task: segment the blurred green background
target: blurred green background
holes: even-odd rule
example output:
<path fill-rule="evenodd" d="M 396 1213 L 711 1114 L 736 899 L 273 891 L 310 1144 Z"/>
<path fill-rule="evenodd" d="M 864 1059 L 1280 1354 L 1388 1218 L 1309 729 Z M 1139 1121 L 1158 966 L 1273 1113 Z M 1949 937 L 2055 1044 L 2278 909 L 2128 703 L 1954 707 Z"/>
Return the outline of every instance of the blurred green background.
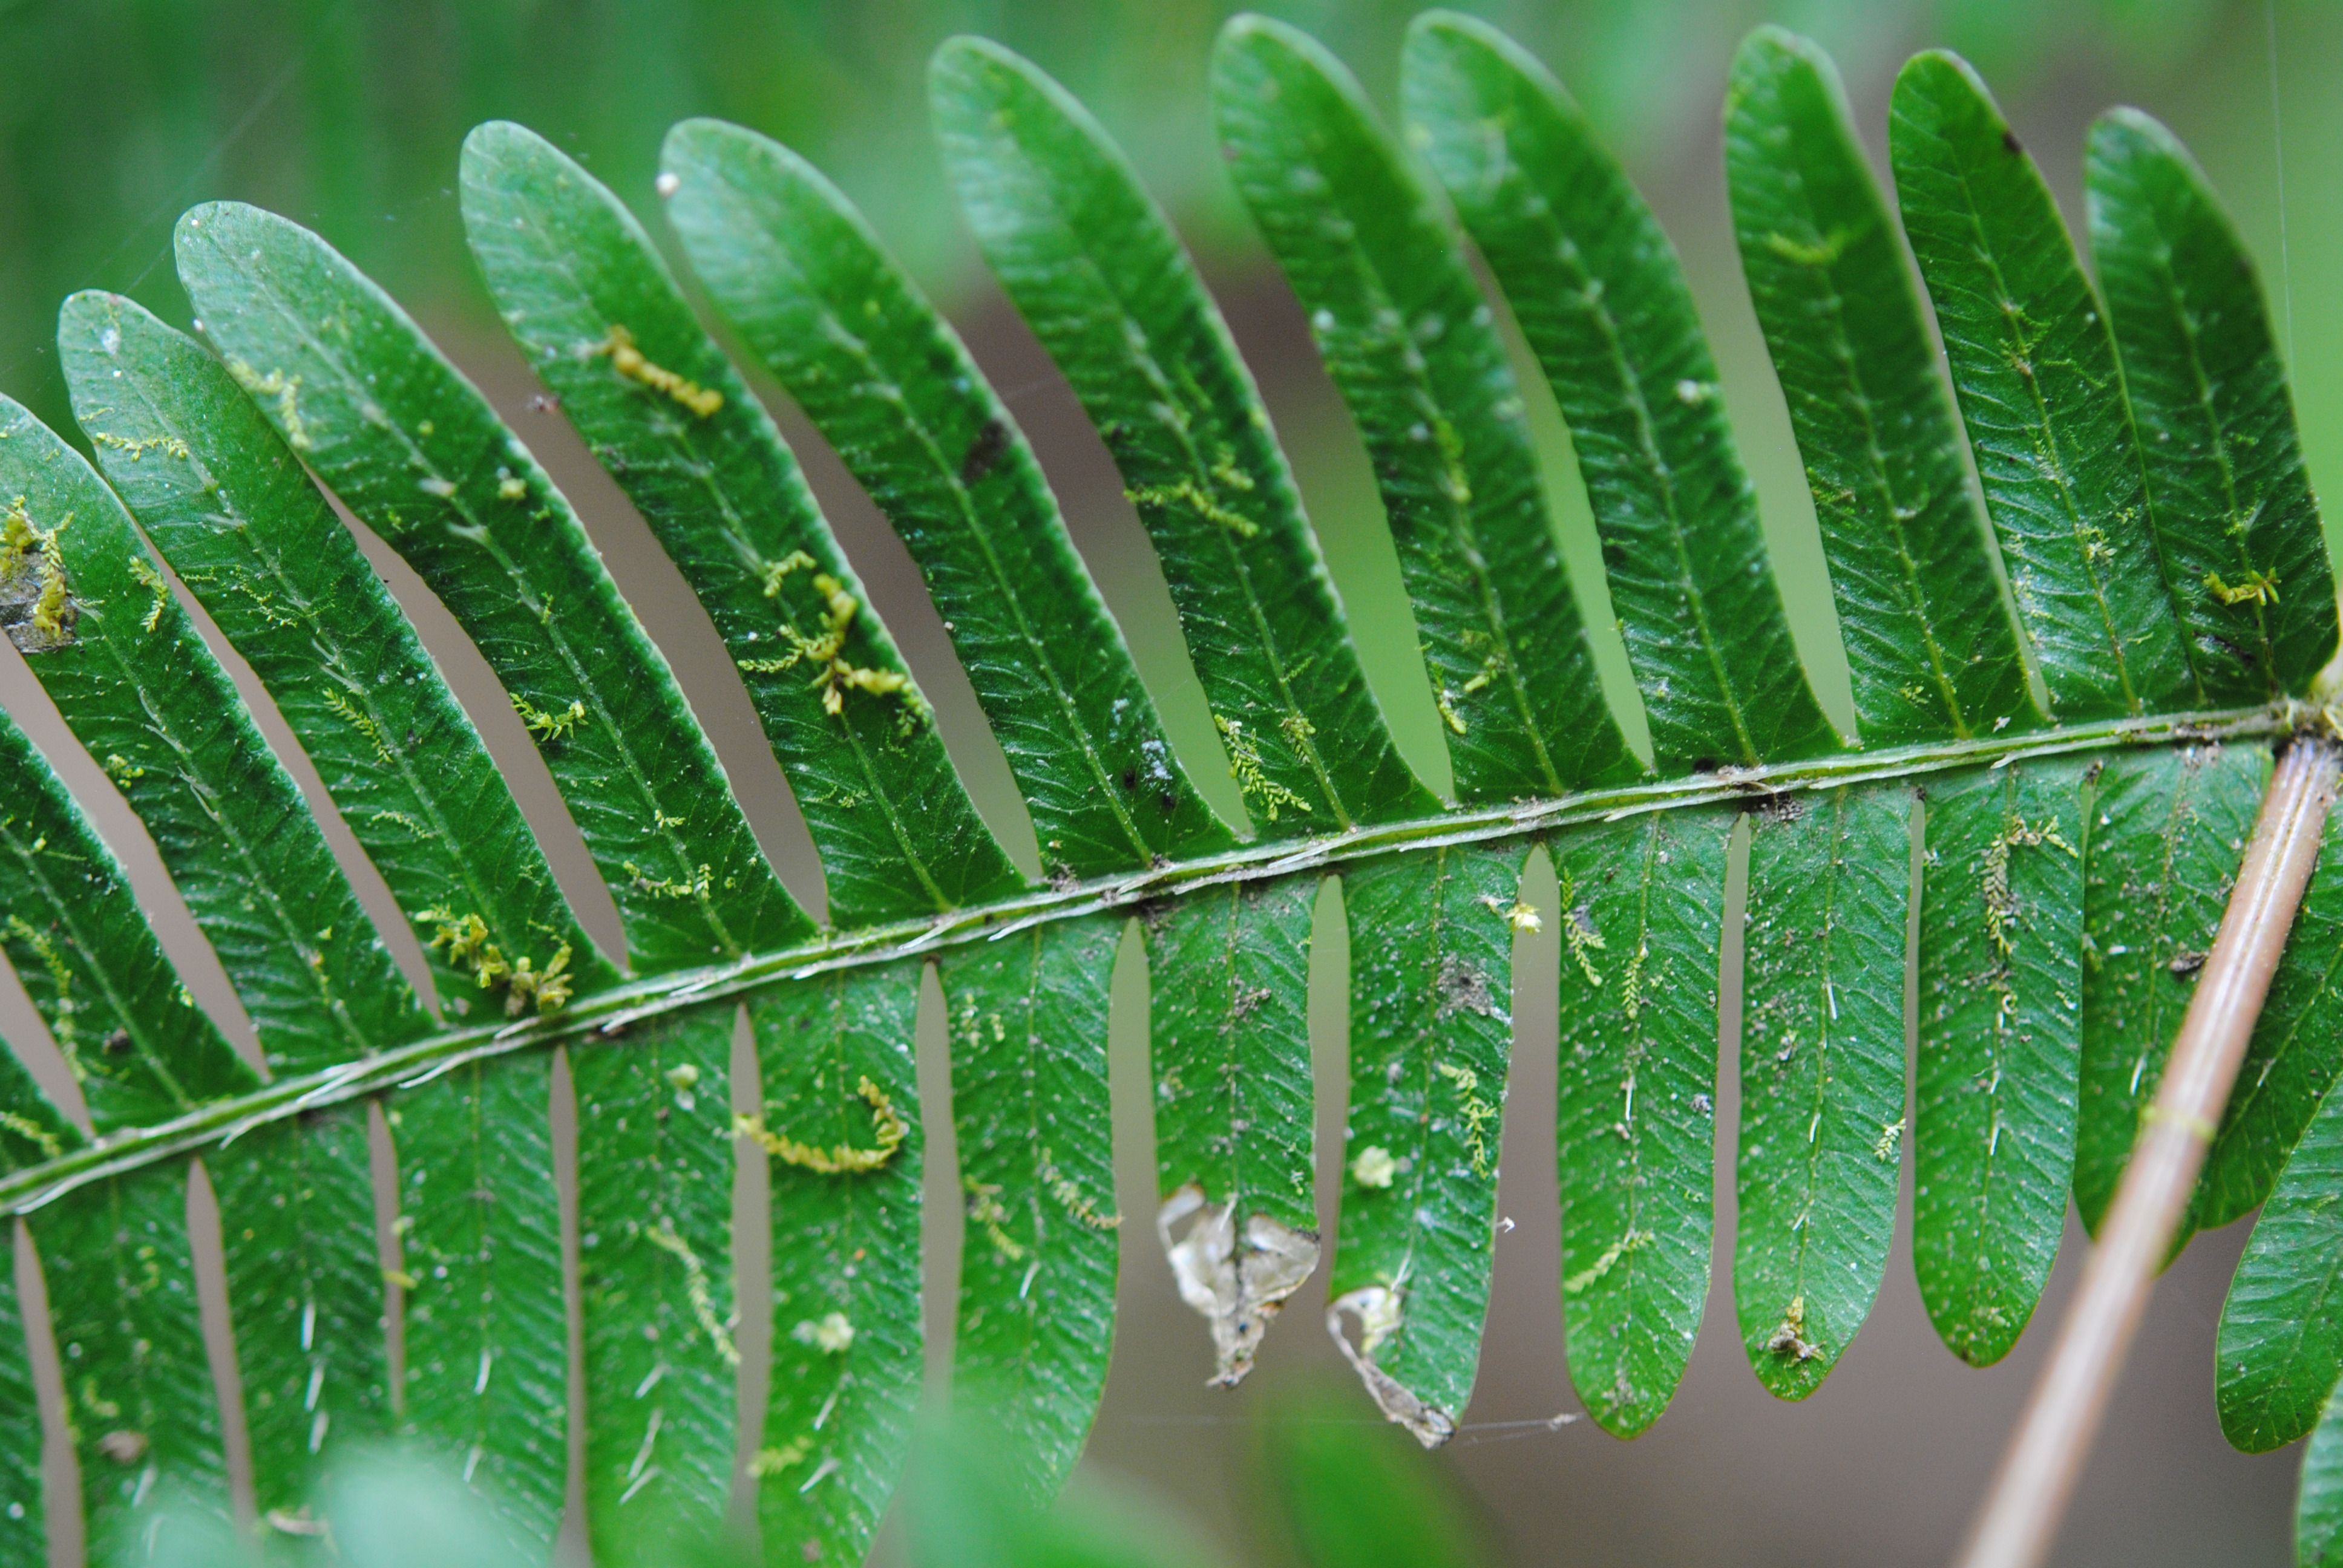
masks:
<path fill-rule="evenodd" d="M 1403 746 L 1436 781 L 1447 773 L 1364 459 L 1221 172 L 1205 115 L 1204 70 L 1225 7 L 1190 0 L 930 4 L 917 0 L 0 0 L 0 388 L 71 434 L 50 337 L 61 297 L 80 286 L 117 288 L 186 323 L 168 250 L 172 221 L 193 202 L 226 196 L 262 204 L 315 227 L 411 307 L 547 456 L 699 703 L 703 666 L 669 639 L 707 636 L 674 584 L 645 578 L 622 506 L 554 419 L 528 412 L 528 380 L 498 329 L 464 246 L 453 186 L 460 139 L 483 118 L 520 119 L 578 156 L 649 217 L 660 136 L 679 117 L 712 114 L 779 136 L 830 173 L 953 316 L 1028 428 L 1197 781 L 1224 808 L 1235 803 L 1152 561 L 1094 436 L 982 275 L 943 185 L 926 130 L 924 63 L 941 37 L 979 31 L 1028 54 L 1082 96 L 1129 149 L 1199 254 L 1264 388 Z M 2314 480 L 2343 473 L 2343 6 L 2333 0 L 1527 0 L 1473 6 L 1541 53 L 1588 107 L 1675 236 L 1713 337 L 1802 647 L 1844 724 L 1846 688 L 1805 490 L 1732 252 L 1716 118 L 1729 55 L 1747 27 L 1772 19 L 1815 36 L 1835 55 L 1876 162 L 1895 67 L 1914 48 L 1950 45 L 1983 69 L 2077 226 L 2081 138 L 2101 107 L 2129 101 L 2165 119 L 2195 148 L 2259 257 L 2297 392 Z M 2001 1368 L 1971 1373 L 1934 1343 L 1900 1242 L 1876 1317 L 1821 1394 L 1792 1408 L 1757 1389 L 1733 1333 L 1729 1283 L 1735 998 L 1725 997 L 1717 1292 L 1683 1393 L 1654 1434 L 1633 1446 L 1538 1419 L 1574 1407 L 1561 1364 L 1552 1161 L 1554 941 L 1525 942 L 1514 1001 L 1521 1030 L 1500 1204 L 1519 1227 L 1500 1241 L 1490 1340 L 1466 1432 L 1437 1465 L 1469 1493 L 1506 1562 L 1867 1563 L 1946 1556 L 2048 1337 L 2039 1331 Z M 2295 1460 L 2231 1454 L 2212 1421 L 2211 1332 L 2242 1230 L 2203 1238 L 2166 1279 L 2060 1551 L 2064 1563 L 2283 1562 Z M 1124 1227 L 1124 1306 L 1091 1462 L 1136 1480 L 1243 1563 L 1282 1560 L 1253 1519 L 1262 1462 L 1251 1422 L 1263 1399 L 1314 1388 L 1374 1429 L 1303 1300 L 1271 1336 L 1258 1378 L 1234 1397 L 1204 1392 L 1205 1335 L 1179 1304 L 1148 1226 Z M 929 691 L 980 801 L 1014 843 L 1025 825 L 925 603 L 880 522 L 797 420 L 784 425 Z M 1115 1064 L 1122 1209 L 1151 1211 L 1142 967 L 1132 950 L 1119 972 Z M 1409 5 L 1369 0 L 1263 5 L 1326 40 L 1388 107 Z M 1312 1010 L 1320 1040 L 1321 1153 L 1339 1148 L 1342 934 L 1332 897 L 1322 901 Z M 1532 377 L 1565 549 L 1595 625 L 1607 625 L 1584 505 L 1557 420 Z M 729 689 L 703 709 L 759 830 L 789 814 L 777 773 L 737 734 L 746 706 Z M 819 882 L 798 831 L 766 835 L 793 883 Z M 15 659 L 0 648 L 0 694 L 37 730 Z M 2072 1231 L 2042 1322 L 2071 1284 L 2080 1243 Z M 1614 638 L 1606 654 L 1614 695 L 1634 708 Z M 94 769 L 68 769 L 78 791 L 104 793 Z"/>

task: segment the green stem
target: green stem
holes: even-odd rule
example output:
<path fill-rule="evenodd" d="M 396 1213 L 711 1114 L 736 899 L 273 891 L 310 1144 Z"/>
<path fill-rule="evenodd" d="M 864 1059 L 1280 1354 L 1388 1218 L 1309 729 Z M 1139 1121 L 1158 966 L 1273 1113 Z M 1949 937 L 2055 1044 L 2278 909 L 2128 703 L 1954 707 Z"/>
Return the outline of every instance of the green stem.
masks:
<path fill-rule="evenodd" d="M 639 1022 L 675 1010 L 741 994 L 776 980 L 878 965 L 1112 910 L 1131 910 L 1215 885 L 1331 869 L 1370 856 L 1501 840 L 1654 811 L 1759 799 L 1793 790 L 1900 779 L 2093 749 L 2286 735 L 2325 723 L 2308 704 L 2288 704 L 2117 720 L 2007 736 L 1854 753 L 1473 809 L 1307 839 L 1250 843 L 1222 853 L 1052 889 L 930 918 L 867 927 L 704 969 L 659 976 L 580 998 L 551 1015 L 447 1031 L 389 1050 L 287 1080 L 0 1178 L 0 1212 L 26 1213 L 76 1188 L 313 1110 L 417 1084 L 466 1063 L 591 1034 L 616 1036 Z"/>

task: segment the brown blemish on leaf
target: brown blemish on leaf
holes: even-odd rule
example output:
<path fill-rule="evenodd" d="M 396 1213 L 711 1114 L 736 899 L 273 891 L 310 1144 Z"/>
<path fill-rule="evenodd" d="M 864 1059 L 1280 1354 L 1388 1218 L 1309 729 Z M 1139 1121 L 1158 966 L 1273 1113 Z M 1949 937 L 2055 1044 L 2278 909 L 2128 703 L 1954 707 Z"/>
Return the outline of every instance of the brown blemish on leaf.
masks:
<path fill-rule="evenodd" d="M 1805 1302 L 1802 1293 L 1792 1300 L 1781 1322 L 1765 1343 L 1766 1352 L 1784 1358 L 1794 1364 L 1822 1358 L 1825 1353 L 1823 1348 L 1804 1337 L 1805 1329 Z"/>

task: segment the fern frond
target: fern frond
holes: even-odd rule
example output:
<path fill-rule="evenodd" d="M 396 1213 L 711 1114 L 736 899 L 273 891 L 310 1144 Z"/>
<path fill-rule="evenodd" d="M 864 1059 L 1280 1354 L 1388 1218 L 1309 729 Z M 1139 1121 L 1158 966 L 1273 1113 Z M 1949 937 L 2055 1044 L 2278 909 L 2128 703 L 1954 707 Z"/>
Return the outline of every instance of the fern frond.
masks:
<path fill-rule="evenodd" d="M 67 300 L 59 332 L 94 468 L 14 405 L 0 406 L 0 624 L 140 819 L 256 1028 L 263 1063 L 248 1064 L 194 1003 L 57 774 L 0 718 L 0 941 L 79 1092 L 55 1100 L 0 1055 L 0 1207 L 20 1217 L 48 1284 L 48 1323 L 0 1270 L 0 1563 L 37 1556 L 37 1355 L 65 1345 L 70 1432 L 92 1541 L 130 1543 L 166 1493 L 226 1519 L 248 1456 L 255 1511 L 289 1560 L 308 1552 L 317 1485 L 363 1443 L 402 1437 L 490 1501 L 513 1550 L 541 1557 L 561 1523 L 573 1453 L 604 1561 L 653 1561 L 726 1518 L 736 1454 L 773 1561 L 860 1561 L 889 1505 L 922 1379 L 920 1190 L 930 1130 L 949 1115 L 962 1237 L 951 1382 L 1034 1502 L 1053 1496 L 1082 1449 L 1105 1384 L 1122 1227 L 1150 1221 L 1208 1332 L 1215 1382 L 1232 1384 L 1324 1261 L 1325 1320 L 1369 1397 L 1427 1445 L 1455 1432 L 1472 1396 L 1493 1262 L 1516 941 L 1550 928 L 1562 947 L 1559 1300 L 1580 1396 L 1611 1432 L 1646 1431 L 1667 1408 L 1709 1294 L 1721 999 L 1742 997 L 1737 1330 L 1774 1392 L 1812 1393 L 1854 1339 L 1882 1282 L 1906 1146 L 1916 1171 L 1915 1267 L 1946 1342 L 1979 1365 L 2015 1345 L 2055 1260 L 2070 1195 L 2096 1224 L 2154 1104 L 2164 1059 L 2238 867 L 2276 748 L 2329 731 L 2333 578 L 2266 314 L 2243 247 L 2185 149 L 2131 111 L 2092 132 L 2091 235 L 2104 308 L 2037 172 L 1965 65 L 1942 54 L 1907 65 L 1896 91 L 1891 145 L 1902 227 L 1944 336 L 1950 387 L 1831 65 L 1810 43 L 1764 28 L 1736 56 L 1725 112 L 1725 166 L 1745 276 L 1804 459 L 1852 677 L 1855 733 L 1825 714 L 1767 557 L 1716 373 L 1669 241 L 1544 66 L 1480 23 L 1434 12 L 1410 29 L 1401 75 L 1404 137 L 1381 125 L 1348 70 L 1307 35 L 1241 16 L 1222 34 L 1212 109 L 1236 188 L 1308 318 L 1373 464 L 1458 799 L 1443 802 L 1401 758 L 1261 399 L 1177 233 L 1103 128 L 1048 76 L 997 45 L 954 40 L 938 54 L 930 92 L 951 185 L 1009 296 L 1101 434 L 1156 551 L 1220 743 L 1177 756 L 1021 432 L 950 327 L 823 176 L 779 145 L 734 126 L 675 127 L 659 187 L 688 260 L 721 320 L 836 449 L 917 564 L 1030 813 L 1043 877 L 1031 885 L 977 812 L 911 672 L 747 379 L 697 315 L 645 227 L 577 162 L 498 122 L 468 140 L 462 206 L 503 321 L 715 625 L 820 857 L 823 918 L 799 909 L 759 851 L 717 753 L 569 507 L 523 444 L 396 303 L 318 236 L 248 207 L 213 205 L 178 233 L 201 342 L 100 293 Z M 2267 1201 L 2221 1338 L 2222 1417 L 2236 1442 L 2290 1442 L 2325 1421 L 2343 1347 L 2318 1306 L 2343 1253 L 2331 1222 L 2342 835 L 2329 838 L 2189 1218 L 2217 1225 Z M 487 658 L 618 905 L 626 951 L 598 953 L 557 886 L 478 729 L 337 518 L 327 491 L 411 564 Z M 1570 426 L 1653 756 L 1595 673 L 1584 604 L 1556 547 L 1501 317 L 1514 321 Z M 181 597 L 200 606 L 286 719 L 430 970 L 427 1000 L 411 988 Z M 1118 1209 L 1105 1058 L 1117 965 L 1148 965 L 1158 1186 L 1151 1213 Z M 1349 927 L 1350 1080 L 1339 1192 L 1315 1191 L 1309 983 L 1332 876 Z M 208 1183 L 220 1221 L 227 1329 L 249 1452 L 234 1460 L 211 1376 L 189 1183 Z M 735 1170 L 763 1161 L 772 1288 L 735 1249 Z M 949 1104 L 922 1104 L 912 1059 L 929 964 L 949 1042 Z M 2305 1471 L 2305 1540 L 2331 1536 L 2336 1422 Z M 1244 805 L 1242 838 L 1207 807 L 1188 770 L 1225 767 Z M 742 1357 L 771 1341 L 762 1429 L 740 1432 Z M 1746 956 L 1728 975 L 1729 887 L 1745 875 Z M 577 1268 L 565 1265 L 558 1165 L 574 1165 Z M 1543 853 L 1558 907 L 1524 901 L 1523 868 Z M 574 1298 L 586 1420 L 568 1420 Z M 1917 1004 L 1917 1081 L 1906 1084 L 1904 1016 Z"/>

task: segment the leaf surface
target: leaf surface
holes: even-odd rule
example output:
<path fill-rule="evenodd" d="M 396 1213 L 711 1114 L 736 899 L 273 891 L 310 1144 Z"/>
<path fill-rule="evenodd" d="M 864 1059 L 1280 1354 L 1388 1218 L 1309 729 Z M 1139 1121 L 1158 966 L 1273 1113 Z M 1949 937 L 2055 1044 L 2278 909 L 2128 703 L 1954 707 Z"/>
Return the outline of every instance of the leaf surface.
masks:
<path fill-rule="evenodd" d="M 0 711 L 0 773 L 11 785 L 0 806 L 0 947 L 73 1072 L 96 1131 L 106 1132 L 165 1121 L 203 1101 L 253 1087 L 256 1080 L 181 985 L 132 893 L 127 874 L 23 731 Z"/>
<path fill-rule="evenodd" d="M 1562 1295 L 1572 1382 L 1595 1421 L 1615 1436 L 1635 1437 L 1659 1419 L 1680 1382 L 1703 1313 L 1710 1276 L 1721 934 L 1727 859 L 1735 812 L 1714 809 L 1643 815 L 1558 836 L 1551 845 L 1560 887 L 1557 918 L 1564 943 L 1561 980 L 1558 1156 L 1562 1210 Z"/>
<path fill-rule="evenodd" d="M 1904 984 L 1911 859 L 1909 789 L 1889 784 L 1788 797 L 1753 816 L 1745 957 L 1735 1291 L 1744 1343 L 1759 1381 L 1781 1398 L 1802 1399 L 1820 1386 L 1871 1311 L 1885 1269 L 1896 1211 L 1906 1116 Z"/>
<path fill-rule="evenodd" d="M 15 1254 L 20 1221 L 11 1221 L 5 1267 L 0 1267 L 0 1568 L 46 1568 L 45 1500 L 40 1464 L 44 1439 L 22 1296 L 18 1290 Z M 0 1042 L 0 1169 L 19 1170 L 57 1156 L 84 1143 L 81 1134 L 51 1103 L 4 1040 Z"/>
<path fill-rule="evenodd" d="M 281 217 L 236 204 L 208 204 L 182 217 L 176 237 L 181 276 L 227 367 L 306 464 L 421 576 L 494 668 L 534 739 L 615 900 L 634 965 L 642 973 L 723 960 L 801 938 L 812 928 L 771 872 L 663 658 L 627 605 L 566 500 L 488 404 L 386 294 L 317 236 Z"/>
<path fill-rule="evenodd" d="M 1641 771 L 1608 710 L 1546 510 L 1519 389 L 1452 223 L 1374 117 L 1355 79 L 1324 47 L 1285 25 L 1246 15 L 1224 27 L 1212 60 L 1212 114 L 1234 184 L 1310 319 L 1313 341 L 1368 447 L 1463 800 L 1505 799 L 1627 779 Z"/>
<path fill-rule="evenodd" d="M 2343 1179 L 2343 1097 L 2328 1094 L 2295 1147 L 2264 1206 L 2230 1283 L 2217 1341 L 2217 1402 L 2223 1432 L 2232 1445 L 2249 1454 L 2275 1450 L 2308 1432 L 2318 1422 L 2343 1364 L 2343 1214 L 2335 1199 Z"/>
<path fill-rule="evenodd" d="M 1226 884 L 1203 890 L 1141 916 L 1148 955 L 1158 1186 L 1156 1223 L 1182 1299 L 1208 1318 L 1216 1354 L 1216 1382 L 1232 1386 L 1248 1372 L 1268 1322 L 1314 1269 L 1320 1257 L 1314 1164 L 1314 1100 L 1308 1012 L 1310 946 L 1319 879 L 1307 875 L 1281 881 Z"/>
<path fill-rule="evenodd" d="M 1046 870 L 1092 874 L 1222 847 L 1230 838 L 1181 771 L 1120 634 L 1075 552 L 1030 446 L 964 347 L 839 191 L 794 153 L 752 132 L 714 121 L 690 120 L 669 132 L 661 166 L 677 183 L 668 208 L 699 281 L 749 353 L 790 393 L 891 523 L 914 558 L 1030 808 Z"/>
<path fill-rule="evenodd" d="M 2331 1394 L 2303 1457 L 2295 1522 L 2296 1560 L 2301 1568 L 2324 1568 L 2343 1562 L 2343 1415 Z"/>
<path fill-rule="evenodd" d="M 1865 160 L 1837 75 L 1828 58 L 1810 42 L 1770 26 L 1753 33 L 1737 53 L 1725 107 L 1725 160 L 1742 267 L 1787 406 L 1812 492 L 1864 740 L 1875 747 L 1976 735 L 2037 722 L 1986 528 L 1972 499 L 1955 418 L 1896 230 Z"/>
<path fill-rule="evenodd" d="M 770 1389 L 756 1473 L 759 1519 L 769 1553 L 826 1562 L 864 1562 L 903 1464 L 923 1378 L 920 1201 L 923 1153 L 913 1050 L 921 970 L 917 962 L 794 980 L 754 994 L 748 1006 L 762 1072 L 763 1127 L 805 1147 L 770 1161 L 775 1312 Z M 853 1151 L 866 1168 L 820 1171 L 811 1151 Z M 868 1164 L 892 1140 L 893 1152 Z"/>
<path fill-rule="evenodd" d="M 1107 444 L 1160 556 L 1196 668 L 1257 833 L 1275 836 L 1430 813 L 1438 803 L 1411 775 L 1393 744 L 1352 647 L 1334 589 L 1251 375 L 1177 236 L 1121 151 L 1079 102 L 1031 64 L 984 39 L 950 40 L 930 65 L 930 98 L 948 171 L 990 268 L 1070 383 Z"/>
<path fill-rule="evenodd" d="M 1673 247 L 1643 199 L 1550 72 L 1502 33 L 1463 18 L 1438 14 L 1410 28 L 1401 88 L 1410 127 L 1505 296 L 1568 423 L 1602 542 L 1611 594 L 1650 724 L 1655 765 L 1666 774 L 1822 755 L 1842 744 L 1808 688 L 1768 562 L 1754 491 L 1736 455 L 1715 366 Z"/>
<path fill-rule="evenodd" d="M 392 1128 L 398 1150 L 405 1304 L 404 1435 L 454 1470 L 492 1505 L 513 1551 L 542 1557 L 555 1541 L 566 1494 L 568 1336 L 548 1117 L 552 1055 L 539 1050 L 464 1064 L 392 1101 Z"/>
<path fill-rule="evenodd" d="M 2137 110 L 2115 109 L 2093 125 L 2085 164 L 2092 246 L 2137 429 L 2152 512 L 2183 630 L 2209 699 L 2245 702 L 2303 691 L 2337 649 L 2336 589 L 2316 503 L 2303 462 L 2290 394 L 2253 262 L 2195 161 L 2166 127 Z"/>
<path fill-rule="evenodd" d="M 221 1213 L 226 1284 L 258 1513 L 300 1518 L 333 1469 L 388 1436 L 392 1426 L 389 1367 L 384 1324 L 387 1292 L 377 1247 L 367 1104 L 349 1101 L 251 1131 L 203 1155 Z"/>
<path fill-rule="evenodd" d="M 930 913 L 1013 892 L 1022 881 L 967 799 L 935 729 L 931 713 L 765 409 L 700 326 L 643 229 L 603 186 L 539 136 L 499 121 L 478 128 L 466 142 L 462 194 L 470 242 L 508 327 L 570 421 L 652 529 L 710 616 L 744 681 L 822 857 L 832 921 L 843 927 Z"/>
<path fill-rule="evenodd" d="M 2079 1216 L 2095 1235 L 2107 1211 L 2156 1096 L 2161 1072 L 2221 920 L 2272 768 L 2268 749 L 2248 743 L 2116 753 L 2106 758 L 2093 786 L 2086 878 L 2080 1095 L 2073 1191 Z"/>
<path fill-rule="evenodd" d="M 69 726 L 136 811 L 242 1000 L 272 1063 L 284 1067 L 327 1065 L 423 1034 L 432 1025 L 343 875 L 297 787 L 264 742 L 241 699 L 176 602 L 117 498 L 79 455 L 18 406 L 0 399 L 0 489 L 15 497 L 1 550 L 61 587 L 60 640 L 26 659 Z M 241 1083 L 232 1075 L 206 1081 L 214 1091 Z M 181 1070 L 207 1070 L 192 1060 Z"/>
<path fill-rule="evenodd" d="M 519 960 L 542 973 L 565 948 L 573 988 L 598 989 L 618 979 L 577 924 L 495 764 L 398 607 L 293 455 L 217 360 L 129 299 L 87 292 L 67 299 L 60 322 L 60 360 L 99 465 L 149 539 L 258 678 L 297 737 L 343 818 L 415 928 L 445 1001 L 461 1012 L 493 987 L 518 1001 L 507 969 Z"/>
<path fill-rule="evenodd" d="M 579 1291 L 585 1329 L 586 1503 L 589 1540 L 605 1559 L 645 1562 L 715 1535 L 722 1528 L 736 1450 L 738 1363 L 731 1238 L 733 1196 L 729 1067 L 737 1007 L 715 1003 L 637 1026 L 618 1040 L 579 1046 L 570 1057 L 578 1109 Z"/>
<path fill-rule="evenodd" d="M 1124 922 L 1111 915 L 1042 925 L 947 953 L 939 964 L 949 1020 L 957 1149 L 966 1211 L 953 1379 L 954 1406 L 980 1413 L 1035 1503 L 1053 1497 L 1079 1456 L 1102 1391 L 1112 1334 L 1118 1248 L 1106 1063 L 1111 983 Z"/>
<path fill-rule="evenodd" d="M 1918 981 L 1919 1033 L 1913 1131 L 1916 1166 L 1914 1259 L 1923 1300 L 1946 1346 L 1974 1366 L 1990 1365 L 2007 1353 L 2026 1327 L 2058 1251 L 2075 1152 L 2083 978 L 2083 759 L 2058 758 L 1953 775 L 1927 785 Z"/>
<path fill-rule="evenodd" d="M 2019 618 L 2059 721 L 2192 707 L 2203 694 L 2180 633 L 2149 518 L 2139 455 L 2108 329 L 2044 179 L 1975 73 L 1955 55 L 1934 50 L 1916 56 L 1900 73 L 1892 101 L 1889 146 L 1904 224 L 1936 311 L 1986 506 L 2001 545 Z"/>
<path fill-rule="evenodd" d="M 2265 1202 L 2297 1141 L 2311 1121 L 2343 1061 L 2343 828 L 2331 810 L 2320 855 L 2257 1023 L 2200 1180 L 2190 1221 L 2195 1229 L 2209 1231 L 2230 1223 Z"/>
<path fill-rule="evenodd" d="M 224 1516 L 228 1513 L 227 1481 L 217 1400 L 206 1358 L 186 1219 L 186 1165 L 174 1161 L 90 1183 L 45 1208 L 32 1226 L 43 1262 L 75 1456 L 91 1557 L 98 1561 L 128 1560 L 148 1503 L 160 1503 L 166 1483 L 177 1503 Z"/>
<path fill-rule="evenodd" d="M 1380 1408 L 1430 1448 L 1448 1440 L 1471 1397 L 1488 1302 L 1495 1234 L 1498 1160 L 1512 1039 L 1512 956 L 1523 846 L 1511 843 L 1387 856 L 1347 869 L 1342 890 L 1351 932 L 1351 1086 L 1336 1252 L 1330 1273 L 1329 1326 Z"/>

